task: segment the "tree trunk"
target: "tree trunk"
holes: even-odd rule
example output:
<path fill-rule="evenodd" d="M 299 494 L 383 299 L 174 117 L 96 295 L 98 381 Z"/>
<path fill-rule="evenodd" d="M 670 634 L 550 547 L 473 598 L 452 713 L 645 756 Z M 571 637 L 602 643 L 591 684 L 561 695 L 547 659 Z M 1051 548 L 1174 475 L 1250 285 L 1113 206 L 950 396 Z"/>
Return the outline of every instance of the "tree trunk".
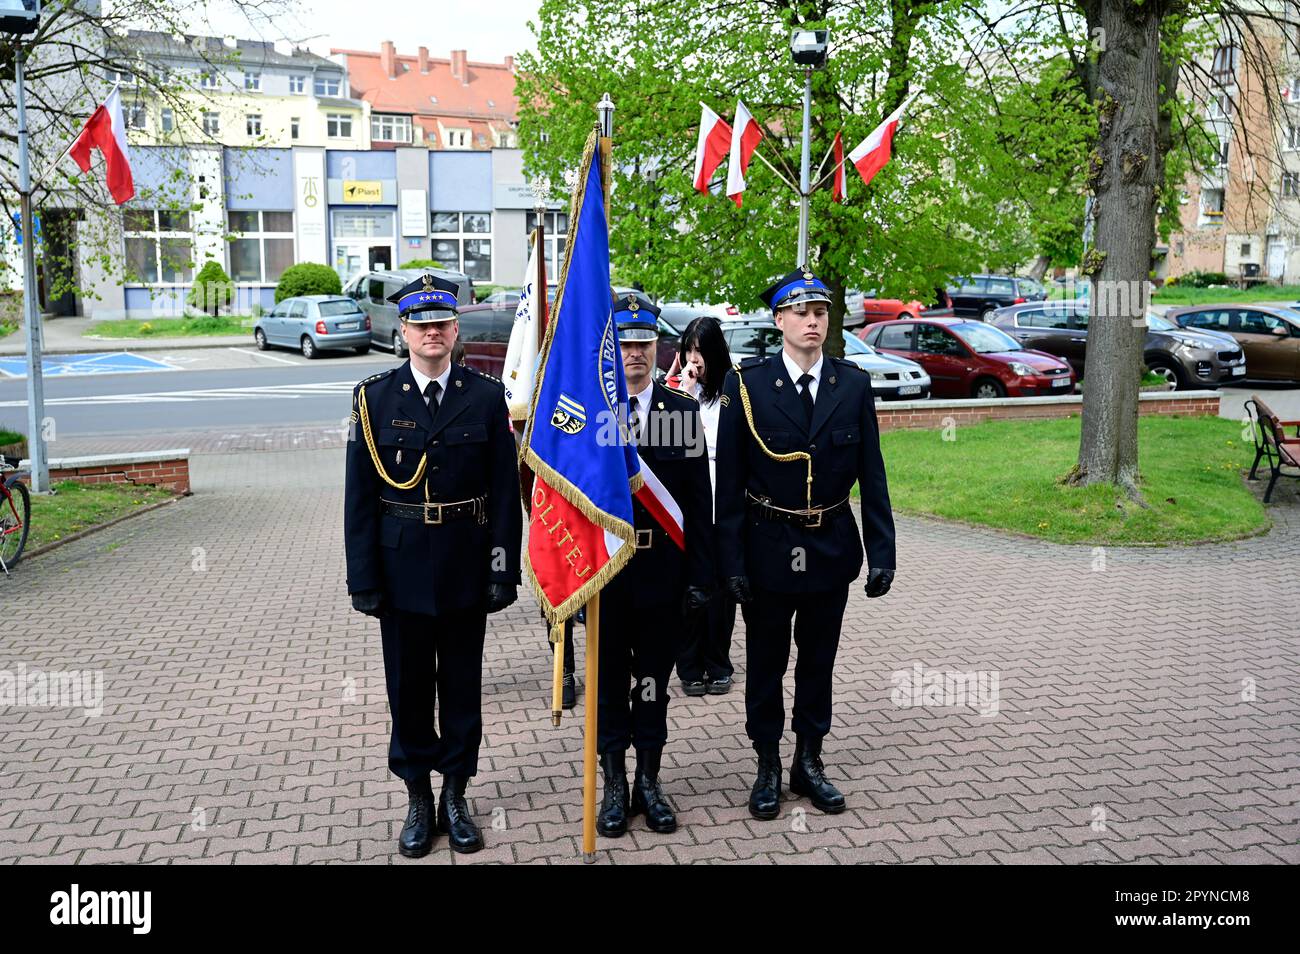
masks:
<path fill-rule="evenodd" d="M 1031 268 L 1028 276 L 1041 283 L 1051 263 L 1050 257 L 1040 254 Z"/>
<path fill-rule="evenodd" d="M 1160 103 L 1172 94 L 1177 72 L 1164 68 L 1160 54 L 1161 22 L 1169 7 L 1165 0 L 1136 4 L 1120 0 L 1086 0 L 1083 4 L 1091 34 L 1101 40 L 1091 93 L 1098 112 L 1098 139 L 1090 159 L 1089 184 L 1095 197 L 1095 244 L 1086 254 L 1082 270 L 1093 282 L 1078 466 L 1069 475 L 1074 484 L 1111 483 L 1124 489 L 1140 502 L 1137 430 L 1139 378 L 1145 327 L 1146 288 L 1154 245 L 1157 201 L 1163 176 L 1163 139 L 1168 139 L 1167 119 L 1162 123 Z M 1161 81 L 1169 83 L 1162 96 Z"/>

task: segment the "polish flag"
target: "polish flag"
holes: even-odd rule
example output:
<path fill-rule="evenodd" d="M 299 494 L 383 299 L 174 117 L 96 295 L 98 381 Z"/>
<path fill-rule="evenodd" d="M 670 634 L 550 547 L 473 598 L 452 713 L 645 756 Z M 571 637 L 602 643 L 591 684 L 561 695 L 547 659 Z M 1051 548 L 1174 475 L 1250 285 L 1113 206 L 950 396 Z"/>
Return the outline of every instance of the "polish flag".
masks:
<path fill-rule="evenodd" d="M 649 512 L 681 550 L 685 551 L 684 524 L 684 516 L 679 505 L 666 487 L 638 453 L 643 481 L 641 488 L 634 492 L 634 497 Z"/>
<path fill-rule="evenodd" d="M 911 100 L 910 96 L 864 140 L 850 152 L 848 158 L 862 177 L 864 184 L 868 184 L 877 172 L 886 165 L 891 157 L 892 140 L 904 110 Z"/>
<path fill-rule="evenodd" d="M 832 201 L 842 203 L 846 197 L 847 177 L 844 162 L 844 154 L 842 136 L 842 130 L 836 133 L 833 145 L 834 176 L 832 186 Z"/>
<path fill-rule="evenodd" d="M 734 124 L 731 135 L 728 175 L 726 193 L 740 208 L 742 195 L 746 187 L 745 176 L 753 153 L 763 134 L 743 102 L 738 100 Z"/>
<path fill-rule="evenodd" d="M 707 106 L 701 103 L 702 111 L 697 146 L 694 176 L 694 185 L 697 190 L 707 194 L 709 181 L 719 165 L 726 156 L 732 133 L 732 128 Z"/>
<path fill-rule="evenodd" d="M 68 152 L 84 173 L 90 170 L 92 149 L 99 149 L 105 157 L 107 186 L 116 204 L 120 206 L 135 195 L 119 89 L 115 86 L 103 104 L 99 105 L 89 118 L 85 126 L 70 148 Z"/>

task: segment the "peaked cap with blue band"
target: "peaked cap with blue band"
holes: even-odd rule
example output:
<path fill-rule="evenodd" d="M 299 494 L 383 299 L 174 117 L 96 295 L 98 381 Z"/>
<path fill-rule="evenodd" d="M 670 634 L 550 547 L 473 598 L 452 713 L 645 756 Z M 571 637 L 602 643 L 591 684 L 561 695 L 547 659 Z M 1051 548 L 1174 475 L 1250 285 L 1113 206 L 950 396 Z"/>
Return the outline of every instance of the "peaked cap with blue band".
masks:
<path fill-rule="evenodd" d="M 411 323 L 428 323 L 452 320 L 457 317 L 459 286 L 455 282 L 427 273 L 410 283 L 386 300 L 396 304 L 401 318 Z"/>
<path fill-rule="evenodd" d="M 658 317 L 662 310 L 640 294 L 629 294 L 614 299 L 611 309 L 613 319 L 617 327 L 619 341 L 646 341 L 658 339 Z"/>
<path fill-rule="evenodd" d="M 805 267 L 791 272 L 760 294 L 761 299 L 773 312 L 791 305 L 816 301 L 831 302 L 830 290 Z"/>

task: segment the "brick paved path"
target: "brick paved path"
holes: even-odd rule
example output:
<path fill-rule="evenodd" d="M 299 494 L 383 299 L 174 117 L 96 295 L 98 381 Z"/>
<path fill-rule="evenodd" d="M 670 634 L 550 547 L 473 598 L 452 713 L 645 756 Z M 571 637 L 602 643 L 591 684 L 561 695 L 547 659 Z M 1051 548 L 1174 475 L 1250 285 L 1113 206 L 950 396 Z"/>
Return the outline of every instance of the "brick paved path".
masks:
<path fill-rule="evenodd" d="M 743 733 L 743 695 L 673 700 L 664 781 L 682 824 L 673 836 L 652 836 L 638 825 L 620 842 L 601 841 L 603 861 L 1300 862 L 1300 679 L 1298 659 L 1300 501 L 1288 490 L 1272 509 L 1279 526 L 1264 538 L 1205 548 L 1105 550 L 1065 547 L 912 519 L 899 519 L 899 578 L 888 598 L 869 602 L 855 589 L 839 655 L 835 726 L 825 752 L 852 810 L 831 819 L 794 798 L 780 821 L 755 823 L 744 810 L 753 759 Z M 103 670 L 105 707 L 97 719 L 71 708 L 0 708 L 0 858 L 6 861 L 389 862 L 406 799 L 384 764 L 388 724 L 377 626 L 350 610 L 342 587 L 340 451 L 322 449 L 199 456 L 194 461 L 196 496 L 61 548 L 1 580 L 0 671 Z M 486 832 L 487 850 L 455 861 L 575 861 L 580 845 L 581 709 L 558 730 L 548 724 L 549 661 L 535 605 L 528 598 L 492 620 L 485 670 L 486 739 L 471 803 Z M 999 711 L 986 717 L 970 706 L 902 707 L 891 702 L 891 673 L 925 669 L 997 672 Z M 422 864 L 452 863 L 444 840 Z M 1273 581 L 1273 607 L 1255 608 L 1267 581 Z M 743 664 L 743 626 L 733 657 Z"/>

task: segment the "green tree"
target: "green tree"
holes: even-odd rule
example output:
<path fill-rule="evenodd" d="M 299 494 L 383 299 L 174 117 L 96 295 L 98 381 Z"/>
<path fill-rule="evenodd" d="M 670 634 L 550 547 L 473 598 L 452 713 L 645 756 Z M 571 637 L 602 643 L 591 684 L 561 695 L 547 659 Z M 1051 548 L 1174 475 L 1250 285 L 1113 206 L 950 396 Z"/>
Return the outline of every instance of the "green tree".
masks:
<path fill-rule="evenodd" d="M 187 302 L 189 306 L 214 316 L 218 316 L 222 307 L 229 308 L 234 302 L 234 284 L 220 263 L 214 260 L 208 260 L 200 269 L 187 295 Z"/>

